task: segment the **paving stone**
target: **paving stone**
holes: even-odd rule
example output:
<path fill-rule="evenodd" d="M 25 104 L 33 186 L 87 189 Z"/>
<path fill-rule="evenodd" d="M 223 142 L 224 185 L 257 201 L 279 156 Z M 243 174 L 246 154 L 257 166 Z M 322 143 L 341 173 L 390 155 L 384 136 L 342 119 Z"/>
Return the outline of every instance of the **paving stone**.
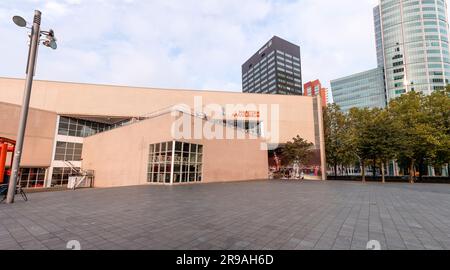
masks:
<path fill-rule="evenodd" d="M 169 187 L 157 187 L 151 186 L 80 190 L 72 192 L 37 193 L 29 195 L 31 201 L 12 205 L 0 204 L 0 249 L 65 249 L 68 240 L 78 240 L 84 249 L 129 249 L 133 250 L 174 249 L 244 249 L 257 250 L 292 249 L 299 250 L 322 249 L 365 250 L 369 240 L 378 240 L 384 249 L 396 250 L 401 249 L 450 249 L 450 185 L 406 184 L 390 184 L 382 185 L 375 183 L 364 184 L 347 182 L 306 182 L 260 181 L 256 182 Z"/>

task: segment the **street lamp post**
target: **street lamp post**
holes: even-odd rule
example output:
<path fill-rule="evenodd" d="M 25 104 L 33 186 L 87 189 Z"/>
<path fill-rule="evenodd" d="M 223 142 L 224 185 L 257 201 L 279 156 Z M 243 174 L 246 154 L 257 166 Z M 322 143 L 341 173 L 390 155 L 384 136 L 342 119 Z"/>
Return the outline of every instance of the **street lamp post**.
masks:
<path fill-rule="evenodd" d="M 40 31 L 41 19 L 41 11 L 36 10 L 34 15 L 33 24 L 31 28 L 30 46 L 29 51 L 26 73 L 26 81 L 23 100 L 20 117 L 19 128 L 18 128 L 16 144 L 14 155 L 14 159 L 11 170 L 12 170 L 7 196 L 7 203 L 9 204 L 14 203 L 14 197 L 16 192 L 18 176 L 22 154 L 27 121 L 33 80 L 37 56 L 38 47 L 41 41 L 40 38 L 42 34 L 46 35 L 46 38 L 43 42 L 44 45 L 53 49 L 56 49 L 56 39 L 54 38 L 54 34 L 52 30 L 48 31 Z M 14 16 L 13 20 L 16 25 L 20 27 L 27 27 L 27 22 L 22 17 Z"/>

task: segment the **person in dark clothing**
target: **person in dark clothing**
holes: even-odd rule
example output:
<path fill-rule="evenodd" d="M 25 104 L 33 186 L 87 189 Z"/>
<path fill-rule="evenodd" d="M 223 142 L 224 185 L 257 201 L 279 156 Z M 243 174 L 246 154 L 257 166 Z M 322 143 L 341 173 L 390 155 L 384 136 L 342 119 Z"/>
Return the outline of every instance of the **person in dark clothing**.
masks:
<path fill-rule="evenodd" d="M 5 173 L 4 177 L 4 181 L 0 186 L 0 196 L 6 196 L 7 191 L 8 189 L 10 177 L 10 170 L 6 170 Z"/>
<path fill-rule="evenodd" d="M 11 174 L 11 170 L 6 170 L 5 173 L 4 178 L 4 182 L 2 183 L 8 185 L 9 183 L 10 178 Z"/>
<path fill-rule="evenodd" d="M 4 180 L 4 183 L 0 185 L 0 202 L 2 202 L 6 200 L 8 191 L 9 189 L 9 184 L 10 180 L 11 172 L 9 169 L 6 173 Z M 28 201 L 28 198 L 24 190 L 19 185 L 17 186 L 16 195 L 19 194 L 21 195 L 24 201 Z M 19 176 L 20 178 L 20 173 Z"/>

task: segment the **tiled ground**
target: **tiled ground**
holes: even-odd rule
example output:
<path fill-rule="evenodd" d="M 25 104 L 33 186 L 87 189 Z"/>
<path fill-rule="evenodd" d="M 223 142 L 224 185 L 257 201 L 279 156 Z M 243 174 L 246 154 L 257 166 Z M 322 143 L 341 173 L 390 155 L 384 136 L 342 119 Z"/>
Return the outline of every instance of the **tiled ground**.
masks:
<path fill-rule="evenodd" d="M 367 184 L 340 182 L 261 182 L 202 185 L 175 187 L 153 187 L 149 186 L 112 189 L 98 189 L 49 193 L 29 194 L 30 202 L 24 203 L 19 197 L 15 205 L 0 204 L 0 249 L 65 249 L 69 240 L 79 240 L 83 249 L 248 249 L 256 250 L 269 249 L 365 249 L 369 240 L 377 240 L 381 242 L 383 249 L 450 249 L 450 185 Z"/>

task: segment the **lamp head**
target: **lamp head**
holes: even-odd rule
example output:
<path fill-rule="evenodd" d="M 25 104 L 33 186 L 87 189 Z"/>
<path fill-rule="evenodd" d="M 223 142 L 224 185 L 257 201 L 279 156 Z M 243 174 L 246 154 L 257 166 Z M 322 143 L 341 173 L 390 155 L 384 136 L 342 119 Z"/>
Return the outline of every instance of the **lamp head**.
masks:
<path fill-rule="evenodd" d="M 47 40 L 43 43 L 44 45 L 55 50 L 57 49 L 57 42 L 56 44 L 57 39 L 56 38 L 53 30 L 51 28 L 47 33 L 47 37 L 46 35 Z"/>
<path fill-rule="evenodd" d="M 43 45 L 52 49 L 55 50 L 57 49 L 57 44 L 55 40 L 56 39 L 48 39 L 50 40 L 45 40 L 43 43 Z"/>
<path fill-rule="evenodd" d="M 51 40 L 49 46 L 51 49 L 56 50 L 57 48 L 57 44 L 55 40 Z"/>
<path fill-rule="evenodd" d="M 22 27 L 26 27 L 27 25 L 27 23 L 25 19 L 20 16 L 14 16 L 13 19 L 13 21 L 17 26 Z"/>

